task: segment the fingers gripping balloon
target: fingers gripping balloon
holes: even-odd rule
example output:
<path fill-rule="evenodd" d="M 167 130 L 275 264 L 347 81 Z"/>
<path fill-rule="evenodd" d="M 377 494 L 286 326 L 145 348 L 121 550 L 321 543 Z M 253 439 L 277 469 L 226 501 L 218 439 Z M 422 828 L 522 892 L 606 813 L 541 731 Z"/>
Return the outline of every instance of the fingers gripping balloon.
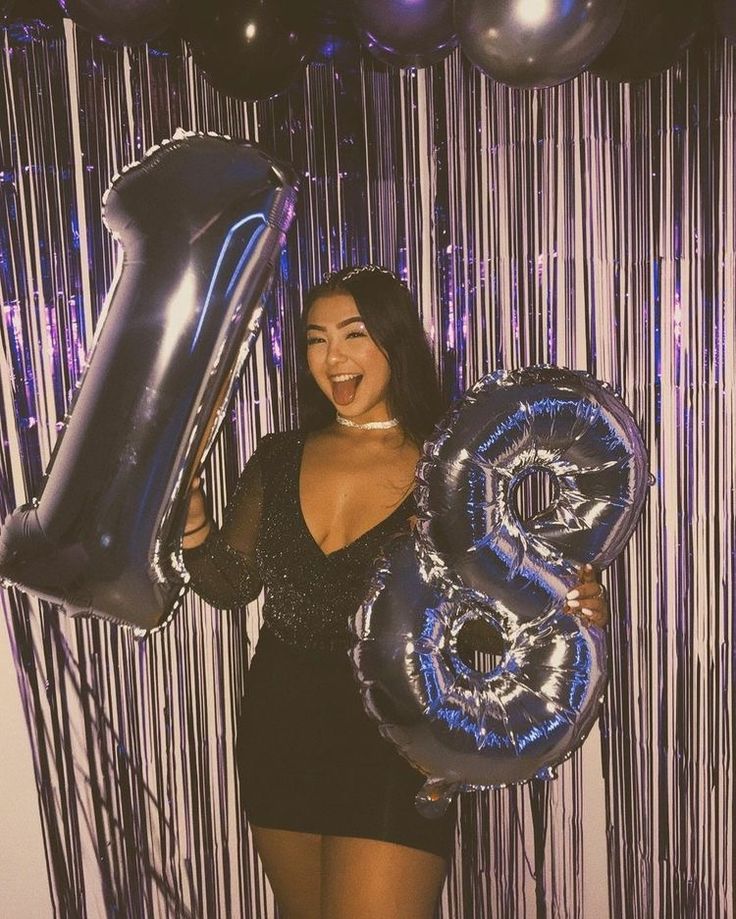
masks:
<path fill-rule="evenodd" d="M 185 512 L 183 496 L 195 465 L 212 440 L 237 373 L 256 336 L 262 302 L 292 214 L 296 186 L 293 171 L 250 144 L 219 137 L 178 132 L 174 139 L 156 148 L 114 180 L 103 201 L 103 219 L 124 249 L 92 351 L 65 430 L 55 448 L 40 499 L 13 512 L 0 533 L 0 576 L 26 590 L 64 606 L 68 614 L 93 613 L 147 629 L 155 626 L 171 609 L 183 584 L 174 559 L 164 550 L 181 534 Z"/>
<path fill-rule="evenodd" d="M 393 544 L 380 564 L 367 599 L 354 622 L 353 660 L 367 710 L 379 721 L 381 730 L 429 779 L 417 797 L 417 807 L 429 816 L 443 811 L 456 791 L 552 777 L 551 768 L 569 756 L 585 737 L 596 718 L 607 675 L 605 634 L 563 611 L 566 591 L 577 581 L 577 567 L 586 562 L 607 566 L 624 548 L 641 512 L 648 481 L 643 440 L 629 411 L 610 389 L 585 373 L 538 367 L 490 375 L 475 385 L 427 443 L 418 469 L 420 521 L 417 538 L 402 537 Z M 500 633 L 506 651 L 491 672 L 478 672 L 458 651 L 459 636 L 465 625 L 482 618 Z M 521 519 L 514 497 L 523 479 L 537 470 L 552 478 L 555 493 L 549 505 L 529 519 Z"/>

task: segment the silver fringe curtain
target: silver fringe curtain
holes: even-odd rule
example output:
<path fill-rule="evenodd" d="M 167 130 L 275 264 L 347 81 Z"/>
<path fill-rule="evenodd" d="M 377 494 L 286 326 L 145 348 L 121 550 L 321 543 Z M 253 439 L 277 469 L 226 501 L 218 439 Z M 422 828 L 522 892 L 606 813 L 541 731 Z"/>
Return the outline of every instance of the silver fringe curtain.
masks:
<path fill-rule="evenodd" d="M 526 93 L 497 85 L 469 67 L 458 53 L 427 71 L 399 72 L 362 58 L 349 65 L 311 64 L 302 83 L 275 101 L 248 105 L 216 94 L 186 55 L 104 47 L 66 21 L 62 33 L 19 28 L 5 33 L 0 84 L 0 372 L 0 509 L 3 514 L 38 491 L 112 277 L 117 252 L 100 219 L 100 198 L 113 173 L 180 127 L 247 137 L 290 159 L 305 173 L 299 207 L 270 302 L 267 322 L 205 473 L 218 514 L 239 470 L 261 434 L 296 424 L 294 320 L 304 290 L 327 270 L 366 260 L 400 271 L 417 296 L 447 392 L 456 395 L 487 371 L 544 361 L 586 370 L 615 385 L 641 424 L 656 481 L 640 526 L 625 556 L 607 576 L 612 598 L 612 678 L 599 728 L 553 781 L 463 799 L 456 854 L 441 905 L 445 919 L 505 917 L 721 917 L 734 915 L 734 481 L 736 473 L 735 163 L 735 48 L 714 38 L 691 50 L 680 65 L 642 85 L 615 85 L 586 75 L 553 90 Z M 10 589 L 1 596 L 33 752 L 51 893 L 56 915 L 66 917 L 272 917 L 276 910 L 241 817 L 233 768 L 233 734 L 244 679 L 259 627 L 259 603 L 239 612 L 218 612 L 191 596 L 170 625 L 145 638 L 95 619 L 73 619 Z"/>

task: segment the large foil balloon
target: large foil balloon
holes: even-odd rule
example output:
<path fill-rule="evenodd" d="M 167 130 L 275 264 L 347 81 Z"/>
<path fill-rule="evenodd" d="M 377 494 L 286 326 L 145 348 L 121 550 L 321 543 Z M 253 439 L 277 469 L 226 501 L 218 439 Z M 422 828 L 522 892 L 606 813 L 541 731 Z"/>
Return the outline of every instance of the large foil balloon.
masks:
<path fill-rule="evenodd" d="M 303 72 L 305 63 L 315 43 L 315 39 L 303 14 L 299 13 L 295 5 L 284 0 L 217 0 L 204 4 L 187 0 L 182 28 L 185 39 L 189 41 L 195 61 L 201 66 L 209 82 L 221 92 L 246 100 L 266 99 L 288 88 Z"/>
<path fill-rule="evenodd" d="M 525 88 L 554 86 L 577 75 L 600 53 L 614 34 L 622 18 L 626 0 L 482 0 L 455 0 L 455 23 L 462 50 L 473 63 L 494 80 L 513 86 Z"/>
<path fill-rule="evenodd" d="M 70 615 L 92 613 L 144 628 L 155 627 L 173 607 L 183 585 L 182 569 L 169 548 L 179 542 L 186 510 L 185 494 L 196 464 L 211 443 L 236 377 L 257 333 L 262 301 L 294 210 L 295 182 L 293 171 L 253 145 L 220 137 L 179 133 L 115 179 L 102 205 L 105 223 L 122 246 L 122 254 L 90 357 L 63 433 L 57 443 L 39 499 L 14 511 L 0 531 L 0 577 L 28 591 L 63 606 Z"/>
<path fill-rule="evenodd" d="M 627 4 L 623 19 L 613 38 L 602 52 L 590 65 L 590 71 L 610 81 L 634 82 L 650 78 L 674 64 L 682 52 L 691 42 L 704 20 L 704 4 L 690 0 L 638 0 Z"/>
<path fill-rule="evenodd" d="M 127 0 L 123 2 L 116 0 L 59 0 L 60 4 L 70 18 L 76 23 L 109 43 L 117 45 L 135 45 L 152 39 L 160 35 L 172 25 L 178 12 L 181 0 Z"/>
<path fill-rule="evenodd" d="M 352 0 L 351 7 L 353 18 L 362 42 L 375 57 L 387 63 L 402 66 L 424 67 L 440 60 L 448 54 L 457 44 L 452 12 L 452 0 L 416 0 L 408 3 L 403 0 Z"/>
<path fill-rule="evenodd" d="M 352 625 L 355 638 L 352 656 L 367 711 L 379 722 L 381 731 L 429 779 L 417 797 L 417 807 L 428 816 L 442 812 L 455 792 L 552 777 L 552 768 L 570 755 L 585 737 L 596 718 L 607 675 L 605 632 L 564 612 L 565 594 L 578 579 L 577 566 L 589 562 L 605 567 L 622 551 L 639 518 L 648 485 L 645 448 L 631 413 L 609 388 L 585 373 L 545 367 L 492 374 L 475 385 L 426 445 L 418 469 L 419 533 L 396 540 L 380 563 L 368 596 Z M 503 639 L 504 655 L 489 671 L 478 670 L 459 649 L 464 630 L 478 620 L 486 622 Z M 525 478 L 536 473 L 549 477 L 554 489 L 550 504 L 528 519 L 522 517 L 515 497 Z"/>

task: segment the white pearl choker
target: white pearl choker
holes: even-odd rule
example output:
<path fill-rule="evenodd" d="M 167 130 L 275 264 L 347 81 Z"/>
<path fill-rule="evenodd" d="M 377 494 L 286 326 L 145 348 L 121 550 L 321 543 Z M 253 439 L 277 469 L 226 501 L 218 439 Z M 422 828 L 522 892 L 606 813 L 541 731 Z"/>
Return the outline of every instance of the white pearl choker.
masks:
<path fill-rule="evenodd" d="M 399 422 L 397 418 L 393 418 L 385 421 L 378 421 L 362 423 L 356 423 L 342 416 L 338 413 L 336 416 L 337 423 L 347 427 L 359 429 L 388 429 L 398 426 Z"/>

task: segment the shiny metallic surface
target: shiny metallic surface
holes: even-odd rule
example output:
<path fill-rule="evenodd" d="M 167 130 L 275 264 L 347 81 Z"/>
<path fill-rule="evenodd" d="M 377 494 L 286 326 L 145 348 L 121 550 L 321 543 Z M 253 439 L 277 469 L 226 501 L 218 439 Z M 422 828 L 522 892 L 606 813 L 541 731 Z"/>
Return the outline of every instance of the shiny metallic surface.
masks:
<path fill-rule="evenodd" d="M 622 551 L 636 524 L 647 489 L 647 457 L 641 435 L 630 412 L 612 390 L 587 373 L 552 367 L 533 367 L 518 371 L 500 371 L 486 376 L 474 385 L 425 448 L 425 455 L 419 466 L 420 550 L 427 572 L 434 583 L 458 585 L 508 607 L 519 626 L 552 609 L 577 578 L 575 569 L 587 561 L 604 568 Z M 515 494 L 525 477 L 536 472 L 550 476 L 556 493 L 549 504 L 530 519 L 521 519 L 515 507 Z"/>
<path fill-rule="evenodd" d="M 432 784 L 445 783 L 444 800 L 455 791 L 502 786 L 530 780 L 542 770 L 563 760 L 581 743 L 596 718 L 606 679 L 606 644 L 603 630 L 583 626 L 578 619 L 555 609 L 525 629 L 506 627 L 500 610 L 480 606 L 475 598 L 460 595 L 451 600 L 427 583 L 421 572 L 412 539 L 406 537 L 394 544 L 377 570 L 371 593 L 355 623 L 357 642 L 352 656 L 367 710 L 379 723 L 382 734 L 393 742 L 408 760 L 428 775 Z M 475 670 L 457 652 L 457 638 L 463 626 L 472 618 L 486 618 L 504 633 L 510 645 L 497 667 L 486 673 Z"/>
<path fill-rule="evenodd" d="M 550 367 L 534 367 L 519 371 L 494 373 L 480 380 L 437 429 L 418 467 L 420 526 L 416 537 L 396 540 L 380 564 L 369 595 L 352 627 L 356 638 L 353 660 L 367 709 L 406 758 L 430 777 L 416 804 L 427 816 L 440 812 L 455 792 L 550 777 L 549 769 L 563 761 L 580 745 L 596 718 L 608 675 L 605 632 L 563 611 L 566 591 L 579 579 L 575 568 L 586 561 L 606 566 L 624 549 L 641 513 L 648 483 L 646 451 L 632 415 L 611 390 L 587 374 Z M 485 619 L 502 637 L 506 647 L 500 661 L 489 672 L 480 672 L 458 653 L 458 635 L 472 619 Z M 514 498 L 524 476 L 545 469 L 557 485 L 550 504 L 528 520 L 519 515 Z"/>
<path fill-rule="evenodd" d="M 103 218 L 123 249 L 98 334 L 63 431 L 58 439 L 39 499 L 16 510 L 0 531 L 0 575 L 8 582 L 63 607 L 71 615 L 90 613 L 150 630 L 171 612 L 183 586 L 183 577 L 170 553 L 183 528 L 184 496 L 194 469 L 213 439 L 234 382 L 257 333 L 263 295 L 267 291 L 291 216 L 296 180 L 289 167 L 276 163 L 258 147 L 217 136 L 180 132 L 115 178 L 104 199 Z"/>
<path fill-rule="evenodd" d="M 350 5 L 352 17 L 363 44 L 377 58 L 386 63 L 404 67 L 425 67 L 445 58 L 458 43 L 453 22 L 453 5 L 451 0 L 416 0 L 408 2 L 398 2 L 390 0 L 353 0 Z"/>
<path fill-rule="evenodd" d="M 455 23 L 462 50 L 473 63 L 493 79 L 511 86 L 524 88 L 553 86 L 569 79 L 579 73 L 602 51 L 617 29 L 624 12 L 625 0 L 473 0 L 457 0 L 455 7 Z"/>
<path fill-rule="evenodd" d="M 206 4 L 189 0 L 183 4 L 182 33 L 188 42 L 194 58 L 214 88 L 227 95 L 244 100 L 267 99 L 282 92 L 302 79 L 306 62 L 316 43 L 310 16 L 299 13 L 300 5 L 259 0 L 211 0 Z"/>

